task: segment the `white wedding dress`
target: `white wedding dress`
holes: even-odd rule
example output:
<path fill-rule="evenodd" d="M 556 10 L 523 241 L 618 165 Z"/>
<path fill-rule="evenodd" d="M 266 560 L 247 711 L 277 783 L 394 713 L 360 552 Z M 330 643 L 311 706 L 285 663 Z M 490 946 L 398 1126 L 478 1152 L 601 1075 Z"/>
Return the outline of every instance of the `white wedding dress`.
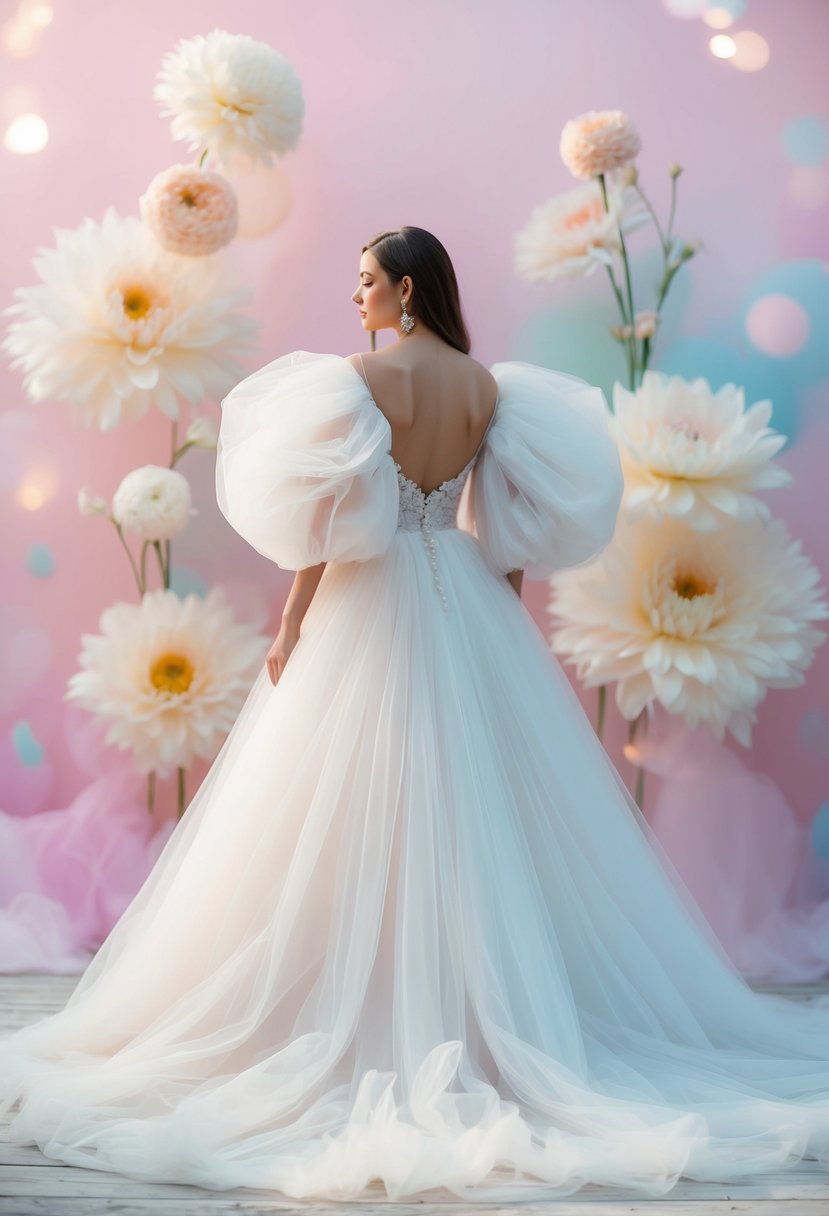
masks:
<path fill-rule="evenodd" d="M 728 960 L 604 751 L 561 667 L 503 572 L 523 567 L 530 578 L 591 559 L 611 538 L 623 483 L 601 392 L 577 378 L 520 362 L 497 362 L 498 404 L 478 454 L 459 474 L 425 496 L 391 457 L 391 429 L 359 372 L 340 356 L 297 351 L 276 359 L 240 383 L 223 401 L 216 490 L 223 515 L 252 546 L 288 570 L 328 562 L 282 677 L 272 686 L 264 665 L 221 751 L 149 877 L 86 970 L 64 1010 L 0 1041 L 0 1094 L 14 1137 L 61 1161 L 147 1180 L 272 1189 L 296 1198 L 419 1197 L 500 1200 L 567 1196 L 586 1183 L 618 1185 L 642 1195 L 663 1195 L 681 1178 L 733 1181 L 815 1157 L 829 1169 L 829 1011 L 752 991 Z"/>

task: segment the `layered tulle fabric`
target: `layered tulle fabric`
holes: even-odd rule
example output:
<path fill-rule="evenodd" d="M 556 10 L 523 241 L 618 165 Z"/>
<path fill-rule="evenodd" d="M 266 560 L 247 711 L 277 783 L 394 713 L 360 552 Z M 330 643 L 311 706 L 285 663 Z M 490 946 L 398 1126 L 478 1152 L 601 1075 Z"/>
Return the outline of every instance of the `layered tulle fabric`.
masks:
<path fill-rule="evenodd" d="M 16 1142 L 37 1144 L 52 1158 L 148 1180 L 191 1182 L 212 1188 L 263 1187 L 297 1198 L 355 1198 L 362 1195 L 441 1196 L 500 1200 L 568 1195 L 590 1181 L 623 1186 L 638 1194 L 662 1195 L 681 1177 L 728 1181 L 774 1171 L 810 1155 L 829 1167 L 829 1012 L 754 993 L 728 961 L 600 744 L 557 660 L 479 538 L 447 517 L 448 488 L 422 504 L 431 532 L 401 525 L 375 557 L 328 563 L 277 686 L 261 671 L 224 746 L 145 883 L 86 970 L 64 1011 L 0 1041 L 2 1097 Z M 557 499 L 566 513 L 563 472 Z"/>
<path fill-rule="evenodd" d="M 557 569 L 588 563 L 611 541 L 623 490 L 623 478 L 616 444 L 608 432 L 608 409 L 602 391 L 579 378 L 521 361 L 496 363 L 489 369 L 499 384 L 499 401 L 486 443 L 475 466 L 459 512 L 460 526 L 476 534 L 491 565 L 501 573 L 523 568 L 527 579 L 546 578 Z"/>

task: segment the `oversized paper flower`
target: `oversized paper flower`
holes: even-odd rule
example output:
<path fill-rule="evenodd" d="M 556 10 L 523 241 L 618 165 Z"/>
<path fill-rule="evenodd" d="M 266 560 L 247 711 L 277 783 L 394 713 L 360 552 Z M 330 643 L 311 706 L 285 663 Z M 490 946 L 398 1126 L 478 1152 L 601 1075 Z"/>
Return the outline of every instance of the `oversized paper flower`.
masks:
<path fill-rule="evenodd" d="M 146 541 L 169 540 L 181 532 L 187 525 L 192 514 L 196 513 L 192 507 L 190 486 L 186 477 L 176 470 L 164 466 L 146 465 L 131 471 L 121 482 L 113 497 L 112 512 L 117 523 Z"/>
<path fill-rule="evenodd" d="M 122 418 L 140 419 L 153 404 L 172 420 L 179 417 L 179 396 L 193 403 L 208 397 L 219 399 L 245 374 L 239 356 L 251 349 L 258 322 L 235 311 L 237 305 L 251 301 L 252 288 L 232 286 L 222 257 L 191 259 L 163 250 L 139 218 L 121 217 L 109 206 L 100 227 L 88 217 L 76 231 L 55 229 L 56 249 L 41 248 L 33 263 L 43 283 L 14 290 L 20 301 L 4 310 L 22 317 L 11 325 L 2 346 L 25 371 L 24 387 L 33 401 L 61 400 L 72 404 L 75 421 L 82 425 L 97 424 L 103 432 L 113 429 Z"/>
<path fill-rule="evenodd" d="M 220 174 L 191 165 L 176 164 L 156 175 L 139 199 L 139 210 L 144 221 L 160 244 L 167 250 L 187 256 L 206 256 L 229 244 L 236 234 L 238 226 L 238 206 L 236 194 L 230 183 Z"/>
<path fill-rule="evenodd" d="M 99 635 L 82 634 L 81 669 L 70 677 L 64 699 L 76 701 L 109 723 L 105 740 L 132 751 L 139 772 L 169 776 L 176 767 L 186 768 L 196 756 L 212 760 L 235 720 L 266 654 L 269 639 L 255 634 L 249 625 L 235 623 L 221 588 L 213 588 L 204 599 L 192 594 L 181 600 L 170 589 L 146 593 L 139 604 L 117 603 L 101 613 Z"/>
<path fill-rule="evenodd" d="M 681 519 L 696 531 L 712 532 L 731 520 L 769 519 L 769 508 L 755 493 L 787 484 L 792 480 L 790 473 L 770 462 L 786 439 L 768 426 L 772 410 L 771 402 L 763 399 L 746 409 L 743 389 L 729 383 L 714 392 L 703 377 L 691 381 L 650 370 L 644 373 L 641 386 L 633 393 L 617 382 L 614 387 L 614 415 L 610 423 L 619 443 L 626 487 L 623 510 L 636 519 L 645 513 Z"/>
<path fill-rule="evenodd" d="M 550 648 L 576 666 L 577 676 L 589 687 L 616 682 L 616 702 L 624 718 L 633 719 L 651 702 L 659 701 L 669 713 L 681 715 L 692 728 L 705 721 L 720 739 L 727 727 L 738 741 L 748 747 L 756 708 L 769 689 L 798 685 L 826 635 L 811 623 L 829 616 L 829 608 L 818 590 L 819 573 L 779 520 L 734 525 L 705 538 L 674 521 L 659 523 L 647 518 L 636 524 L 620 519 L 612 543 L 591 566 L 557 572 L 550 580 L 551 596 L 548 611 L 556 624 Z"/>
<path fill-rule="evenodd" d="M 220 165 L 229 165 L 236 154 L 271 166 L 273 155 L 279 156 L 296 146 L 301 132 L 305 109 L 300 79 L 289 61 L 265 42 L 215 28 L 211 33 L 182 40 L 164 58 L 154 91 L 154 98 L 163 104 L 162 114 L 174 116 L 171 129 L 174 138 L 188 140 L 190 149 L 208 149 Z"/>
<path fill-rule="evenodd" d="M 595 181 L 558 195 L 534 208 L 526 225 L 514 237 L 515 272 L 527 281 L 551 281 L 564 277 L 589 276 L 602 264 L 613 264 L 613 254 L 620 249 L 619 231 L 626 235 L 648 222 L 648 214 L 631 188 L 623 189 L 611 178 L 607 183 L 608 205 L 606 210 L 599 185 Z"/>
<path fill-rule="evenodd" d="M 641 149 L 641 140 L 628 115 L 620 110 L 590 111 L 567 122 L 562 131 L 560 142 L 560 153 L 567 168 L 577 177 L 586 179 L 611 172 L 629 164 L 638 154 Z"/>

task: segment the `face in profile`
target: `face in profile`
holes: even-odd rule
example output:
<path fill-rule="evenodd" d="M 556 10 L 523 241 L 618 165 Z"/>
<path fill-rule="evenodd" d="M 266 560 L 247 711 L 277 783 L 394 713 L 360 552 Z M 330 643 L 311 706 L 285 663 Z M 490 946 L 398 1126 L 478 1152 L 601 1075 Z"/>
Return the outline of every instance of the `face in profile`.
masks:
<path fill-rule="evenodd" d="M 358 276 L 359 284 L 351 298 L 358 307 L 363 329 L 376 331 L 386 328 L 398 328 L 402 310 L 401 303 L 403 299 L 409 300 L 411 281 L 407 275 L 399 282 L 392 285 L 387 274 L 370 250 L 366 250 L 361 257 Z"/>

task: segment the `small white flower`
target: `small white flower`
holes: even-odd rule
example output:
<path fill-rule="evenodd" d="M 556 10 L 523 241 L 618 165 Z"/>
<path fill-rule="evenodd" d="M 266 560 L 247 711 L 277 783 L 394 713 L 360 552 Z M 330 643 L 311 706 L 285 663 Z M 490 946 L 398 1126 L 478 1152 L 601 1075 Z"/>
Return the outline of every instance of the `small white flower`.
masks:
<path fill-rule="evenodd" d="M 203 600 L 194 593 L 181 600 L 170 589 L 146 593 L 139 604 L 118 603 L 102 612 L 99 635 L 82 635 L 81 669 L 70 677 L 64 699 L 76 701 L 110 724 L 105 739 L 133 752 L 137 768 L 143 773 L 155 771 L 166 778 L 178 767 L 186 768 L 196 756 L 212 760 L 235 720 L 265 657 L 270 639 L 255 634 L 249 625 L 235 624 L 221 588 L 213 588 Z"/>
<path fill-rule="evenodd" d="M 208 449 L 217 447 L 218 429 L 214 420 L 207 416 L 202 416 L 193 420 L 188 427 L 185 437 L 185 441 L 198 447 Z"/>
<path fill-rule="evenodd" d="M 526 225 L 514 237 L 515 272 L 527 281 L 552 281 L 562 277 L 590 276 L 602 264 L 613 264 L 613 253 L 621 249 L 619 232 L 625 235 L 648 223 L 648 215 L 634 191 L 621 189 L 614 177 L 607 180 L 608 207 L 606 211 L 598 182 L 594 180 L 557 196 L 534 208 Z"/>
<path fill-rule="evenodd" d="M 614 387 L 614 414 L 610 425 L 619 443 L 626 488 L 622 509 L 634 519 L 646 514 L 680 519 L 697 531 L 712 532 L 731 520 L 769 519 L 769 509 L 756 495 L 757 491 L 787 485 L 792 479 L 789 473 L 770 461 L 785 442 L 785 437 L 770 429 L 771 401 L 759 401 L 746 410 L 743 390 L 729 383 L 715 393 L 702 377 L 689 382 L 681 377 L 646 370 L 640 388 L 632 393 L 617 382 Z"/>
<path fill-rule="evenodd" d="M 106 501 L 101 497 L 93 494 L 91 490 L 87 487 L 83 487 L 78 491 L 77 500 L 80 513 L 85 516 L 92 516 L 102 514 L 107 514 L 108 510 Z"/>
<path fill-rule="evenodd" d="M 651 337 L 654 335 L 659 319 L 658 314 L 652 310 L 642 310 L 635 315 L 635 337 L 640 340 Z"/>
<path fill-rule="evenodd" d="M 153 95 L 163 105 L 162 114 L 174 116 L 171 128 L 174 139 L 188 139 L 191 151 L 207 147 L 221 165 L 229 166 L 236 154 L 271 166 L 274 155 L 279 156 L 296 146 L 301 132 L 305 106 L 300 79 L 289 61 L 269 45 L 245 35 L 214 29 L 211 33 L 180 41 L 164 58 Z"/>
<path fill-rule="evenodd" d="M 186 477 L 176 470 L 162 466 L 148 465 L 132 471 L 123 479 L 113 498 L 113 515 L 118 524 L 147 541 L 169 540 L 183 530 L 195 512 L 191 506 L 191 491 Z"/>
<path fill-rule="evenodd" d="M 659 701 L 669 713 L 681 715 L 692 728 L 705 721 L 720 739 L 726 728 L 747 747 L 757 708 L 769 689 L 798 685 L 826 635 L 811 623 L 829 616 L 829 608 L 818 592 L 819 573 L 780 521 L 734 524 L 706 538 L 673 521 L 643 520 L 635 524 L 620 519 L 611 545 L 590 566 L 558 572 L 551 579 L 550 614 L 559 624 L 550 648 L 576 665 L 577 675 L 588 688 L 617 681 L 616 702 L 624 718 L 633 719 L 653 701 Z"/>
<path fill-rule="evenodd" d="M 40 250 L 33 265 L 43 281 L 39 285 L 15 288 L 18 301 L 3 311 L 23 317 L 11 324 L 1 347 L 25 370 L 24 387 L 33 401 L 67 401 L 73 405 L 75 421 L 84 426 L 96 423 L 103 432 L 114 429 L 122 418 L 139 419 L 153 404 L 174 421 L 179 417 L 179 397 L 196 404 L 208 396 L 220 400 L 245 372 L 238 356 L 250 349 L 257 322 L 236 312 L 236 306 L 251 299 L 250 287 L 232 287 L 222 254 L 196 258 L 171 253 L 161 247 L 146 226 L 135 217 L 120 218 L 110 206 L 100 227 L 88 219 L 75 231 L 55 229 L 57 248 Z"/>

